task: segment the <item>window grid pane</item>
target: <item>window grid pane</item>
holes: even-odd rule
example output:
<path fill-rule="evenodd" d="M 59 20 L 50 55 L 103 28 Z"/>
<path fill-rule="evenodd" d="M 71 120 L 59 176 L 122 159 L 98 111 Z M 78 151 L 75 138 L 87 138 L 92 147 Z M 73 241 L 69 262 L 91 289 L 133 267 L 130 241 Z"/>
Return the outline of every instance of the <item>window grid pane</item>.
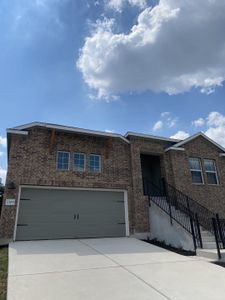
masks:
<path fill-rule="evenodd" d="M 68 170 L 69 168 L 69 152 L 58 152 L 57 157 L 57 169 L 62 170 Z"/>
<path fill-rule="evenodd" d="M 204 166 L 206 171 L 210 171 L 215 172 L 216 171 L 215 164 L 213 160 L 204 160 Z"/>
<path fill-rule="evenodd" d="M 202 179 L 202 175 L 201 172 L 195 171 L 191 171 L 192 178 L 192 182 L 195 183 L 203 183 Z"/>
<path fill-rule="evenodd" d="M 200 162 L 198 158 L 190 158 L 189 161 L 190 169 L 193 170 L 197 170 L 201 171 L 201 166 Z"/>
<path fill-rule="evenodd" d="M 216 165 L 214 161 L 215 160 L 211 160 L 207 159 L 205 160 L 204 161 L 204 166 L 207 178 L 207 180 L 208 184 L 212 184 L 217 185 L 218 183 L 218 177 L 217 172 Z"/>
<path fill-rule="evenodd" d="M 216 178 L 216 173 L 207 172 L 206 174 L 207 176 L 207 180 L 208 184 L 216 184 L 214 185 L 218 184 L 217 177 Z"/>
<path fill-rule="evenodd" d="M 201 165 L 200 159 L 196 158 L 189 158 L 189 165 L 191 173 L 192 181 L 194 183 L 199 184 L 203 184 L 203 177 Z"/>
<path fill-rule="evenodd" d="M 81 153 L 75 153 L 74 156 L 74 164 L 75 170 L 80 171 L 84 171 L 85 169 L 85 154 Z"/>
<path fill-rule="evenodd" d="M 90 156 L 90 171 L 93 172 L 100 172 L 101 170 L 101 159 L 100 155 L 96 155 L 92 154 Z"/>

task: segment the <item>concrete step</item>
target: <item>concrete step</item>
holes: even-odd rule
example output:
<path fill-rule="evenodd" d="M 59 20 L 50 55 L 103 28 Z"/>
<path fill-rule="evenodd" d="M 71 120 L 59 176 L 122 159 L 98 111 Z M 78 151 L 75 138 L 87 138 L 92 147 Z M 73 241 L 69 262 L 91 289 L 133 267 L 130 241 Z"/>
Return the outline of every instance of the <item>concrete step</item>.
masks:
<path fill-rule="evenodd" d="M 202 239 L 213 239 L 211 238 L 215 239 L 215 236 L 211 235 L 203 235 L 201 234 Z"/>
<path fill-rule="evenodd" d="M 205 242 L 214 242 L 215 244 L 216 240 L 215 242 L 215 237 L 211 236 L 204 236 L 206 237 L 202 237 L 202 241 Z"/>
<path fill-rule="evenodd" d="M 218 257 L 217 249 L 197 249 L 196 251 L 196 255 L 198 256 L 207 258 L 213 260 L 217 261 L 219 260 Z M 225 251 L 223 248 L 221 251 L 221 261 L 225 261 Z"/>
<path fill-rule="evenodd" d="M 216 247 L 216 243 L 214 242 L 204 242 L 203 240 L 203 249 L 214 249 L 218 248 Z"/>

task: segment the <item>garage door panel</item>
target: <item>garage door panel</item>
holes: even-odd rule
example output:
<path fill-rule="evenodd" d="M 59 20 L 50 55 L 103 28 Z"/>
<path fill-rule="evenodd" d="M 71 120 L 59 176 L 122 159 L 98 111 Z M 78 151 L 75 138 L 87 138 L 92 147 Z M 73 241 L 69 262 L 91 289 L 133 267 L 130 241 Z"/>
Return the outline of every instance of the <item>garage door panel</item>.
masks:
<path fill-rule="evenodd" d="M 124 196 L 124 192 L 101 191 L 67 190 L 31 188 L 23 188 L 21 192 L 21 197 L 16 238 L 17 240 L 38 239 L 70 238 L 116 236 L 125 236 L 126 232 L 125 227 Z"/>
<path fill-rule="evenodd" d="M 17 229 L 17 236 L 18 236 L 17 240 L 26 240 L 49 239 L 70 238 L 75 238 L 72 228 L 65 231 L 61 226 L 57 226 L 56 224 L 48 224 L 48 229 L 46 232 L 46 224 L 33 224 L 30 226 L 19 226 Z"/>

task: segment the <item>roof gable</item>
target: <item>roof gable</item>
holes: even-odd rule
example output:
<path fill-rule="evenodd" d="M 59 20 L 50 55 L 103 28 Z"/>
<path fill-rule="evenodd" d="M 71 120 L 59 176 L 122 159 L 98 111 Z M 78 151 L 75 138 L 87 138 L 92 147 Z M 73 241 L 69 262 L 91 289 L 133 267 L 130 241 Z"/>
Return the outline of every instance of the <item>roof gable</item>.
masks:
<path fill-rule="evenodd" d="M 211 143 L 218 148 L 224 152 L 225 152 L 225 148 L 220 145 L 213 140 L 207 136 L 202 132 L 199 132 L 175 144 L 171 147 L 167 148 L 166 151 L 173 150 L 180 150 L 180 147 L 193 140 L 201 136 L 202 137 Z"/>

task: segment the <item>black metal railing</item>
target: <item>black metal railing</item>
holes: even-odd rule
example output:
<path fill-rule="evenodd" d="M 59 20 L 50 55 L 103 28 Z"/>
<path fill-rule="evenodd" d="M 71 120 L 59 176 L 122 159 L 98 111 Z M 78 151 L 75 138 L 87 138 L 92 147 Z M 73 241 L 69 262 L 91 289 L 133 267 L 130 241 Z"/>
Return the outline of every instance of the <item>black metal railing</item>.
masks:
<path fill-rule="evenodd" d="M 187 197 L 179 197 L 180 195 L 174 193 L 167 187 L 165 181 L 162 185 L 162 181 L 159 185 L 157 185 L 147 180 L 144 180 L 144 194 L 148 196 L 150 202 L 153 202 L 169 215 L 171 223 L 172 224 L 174 219 L 176 222 L 192 235 L 195 249 L 198 247 L 196 246 L 202 247 L 202 241 L 201 237 L 200 224 L 198 223 L 198 219 L 195 219 L 196 215 L 191 212 L 189 204 Z"/>
<path fill-rule="evenodd" d="M 219 214 L 216 214 L 216 222 L 218 229 L 218 237 L 221 248 L 225 249 L 225 219 L 221 219 L 219 216 Z"/>
<path fill-rule="evenodd" d="M 157 205 L 163 210 L 170 216 L 171 222 L 174 220 L 178 223 L 190 233 L 192 234 L 194 245 L 202 248 L 203 246 L 202 242 L 201 229 L 202 228 L 210 232 L 214 235 L 216 242 L 218 253 L 218 257 L 221 257 L 220 253 L 220 249 L 225 248 L 225 219 L 220 219 L 218 215 L 202 205 L 182 192 L 178 190 L 163 179 L 157 184 L 151 182 L 146 179 L 145 178 L 143 182 L 144 186 L 144 194 L 149 197 L 149 201 L 153 201 Z"/>

